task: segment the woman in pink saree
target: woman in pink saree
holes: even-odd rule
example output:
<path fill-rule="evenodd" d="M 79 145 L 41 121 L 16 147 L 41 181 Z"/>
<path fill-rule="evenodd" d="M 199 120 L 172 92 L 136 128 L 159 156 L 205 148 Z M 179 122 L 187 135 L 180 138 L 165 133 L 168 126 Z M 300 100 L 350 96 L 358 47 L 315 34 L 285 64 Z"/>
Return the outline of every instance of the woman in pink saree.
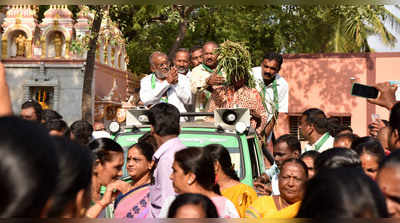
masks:
<path fill-rule="evenodd" d="M 114 204 L 114 218 L 146 218 L 150 213 L 149 191 L 152 175 L 152 170 L 155 162 L 151 160 L 155 150 L 154 145 L 144 142 L 139 142 L 131 147 L 128 151 L 127 162 L 126 166 L 128 174 L 131 176 L 132 182 L 129 183 L 121 182 L 122 194 L 118 196 Z"/>

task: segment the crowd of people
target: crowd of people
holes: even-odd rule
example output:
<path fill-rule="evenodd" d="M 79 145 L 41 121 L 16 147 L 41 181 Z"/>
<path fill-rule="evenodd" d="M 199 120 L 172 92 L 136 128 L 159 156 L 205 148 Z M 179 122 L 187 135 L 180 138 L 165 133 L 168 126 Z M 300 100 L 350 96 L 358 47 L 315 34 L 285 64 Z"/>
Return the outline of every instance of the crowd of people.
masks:
<path fill-rule="evenodd" d="M 201 47 L 195 47 L 191 50 L 178 49 L 171 60 L 162 52 L 154 52 L 149 57 L 152 73 L 141 80 L 140 97 L 142 103 L 149 108 L 146 112 L 151 129 L 128 148 L 124 159 L 124 150 L 107 132 L 103 123 L 79 120 L 67 125 L 60 113 L 49 109 L 43 110 L 37 102 L 30 100 L 21 105 L 19 117 L 13 116 L 4 69 L 0 62 L 0 177 L 7 180 L 0 183 L 4 196 L 0 205 L 0 218 L 23 217 L 97 218 L 101 217 L 124 218 L 315 218 L 358 217 L 366 218 L 400 217 L 400 142 L 400 104 L 395 97 L 396 86 L 384 83 L 375 86 L 380 92 L 378 98 L 368 100 L 391 111 L 389 120 L 377 120 L 370 124 L 369 136 L 357 136 L 350 127 L 341 125 L 317 108 L 309 108 L 302 113 L 299 126 L 306 143 L 303 148 L 297 136 L 283 134 L 275 139 L 274 128 L 278 119 L 288 112 L 288 84 L 278 73 L 283 62 L 282 56 L 276 53 L 266 53 L 260 67 L 253 68 L 251 74 L 257 83 L 255 89 L 248 86 L 247 77 L 233 81 L 232 85 L 226 84 L 224 70 L 216 70 L 219 56 L 215 54 L 218 44 L 209 41 Z M 249 185 L 241 183 L 232 163 L 228 149 L 218 144 L 211 144 L 204 147 L 186 147 L 179 138 L 181 122 L 192 121 L 179 115 L 188 111 L 211 111 L 217 108 L 247 107 L 251 114 L 251 123 L 262 146 L 266 169 Z M 121 178 L 124 166 L 129 177 Z"/>

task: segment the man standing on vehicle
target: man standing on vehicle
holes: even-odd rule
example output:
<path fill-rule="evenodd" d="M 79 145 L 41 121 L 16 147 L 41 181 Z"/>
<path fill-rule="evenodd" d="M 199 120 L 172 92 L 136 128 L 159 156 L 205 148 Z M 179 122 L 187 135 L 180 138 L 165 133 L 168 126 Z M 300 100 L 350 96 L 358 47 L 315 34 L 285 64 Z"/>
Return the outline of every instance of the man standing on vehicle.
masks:
<path fill-rule="evenodd" d="M 156 165 L 153 176 L 154 176 L 154 183 L 150 188 L 151 215 L 155 218 L 159 215 L 162 206 L 166 198 L 170 196 L 174 196 L 175 194 L 170 176 L 172 172 L 172 165 L 174 161 L 174 156 L 176 152 L 186 148 L 179 139 L 178 136 L 180 132 L 180 113 L 176 107 L 167 103 L 160 103 L 153 106 L 147 113 L 148 118 L 151 126 L 151 133 L 156 141 L 158 148 L 153 156 L 153 160 L 155 161 Z"/>
<path fill-rule="evenodd" d="M 204 110 L 206 106 L 208 98 L 210 97 L 210 90 L 211 92 L 214 86 L 220 85 L 224 83 L 225 79 L 222 74 L 222 71 L 217 71 L 216 69 L 218 65 L 217 56 L 214 51 L 218 48 L 218 44 L 214 42 L 206 42 L 203 46 L 203 63 L 199 65 L 192 70 L 191 78 L 190 83 L 191 81 L 191 90 L 194 95 L 196 95 L 196 110 Z"/>
<path fill-rule="evenodd" d="M 256 82 L 256 87 L 263 99 L 263 104 L 268 114 L 268 119 L 267 117 L 268 124 L 264 132 L 267 138 L 266 143 L 270 142 L 272 137 L 273 129 L 279 116 L 280 119 L 286 119 L 288 111 L 288 99 L 289 89 L 287 81 L 281 76 L 278 73 L 280 70 L 283 60 L 283 57 L 277 53 L 266 53 L 263 58 L 263 60 L 260 67 L 253 67 L 252 72 L 253 76 Z"/>
<path fill-rule="evenodd" d="M 167 55 L 161 52 L 155 52 L 151 54 L 150 59 L 151 69 L 152 73 L 141 80 L 140 87 L 140 98 L 146 107 L 150 107 L 155 104 L 162 102 L 169 103 L 175 106 L 181 112 L 186 112 L 185 104 L 189 104 L 191 101 L 191 95 L 189 81 L 185 75 L 179 74 L 177 68 L 174 67 L 170 68 L 170 62 L 168 59 Z"/>
<path fill-rule="evenodd" d="M 189 82 L 190 81 L 191 73 L 190 68 L 189 70 L 190 60 L 190 55 L 188 50 L 184 48 L 179 48 L 175 53 L 175 55 L 173 59 L 173 63 L 174 65 L 177 69 L 178 74 L 185 75 L 185 76 Z M 194 95 L 192 95 L 191 100 L 189 104 L 185 104 L 186 111 L 193 112 L 194 110 Z"/>
<path fill-rule="evenodd" d="M 190 78 L 191 72 L 189 69 L 190 61 L 190 57 L 189 52 L 187 49 L 183 48 L 178 48 L 180 49 L 176 50 L 175 55 L 173 59 L 173 63 L 174 65 L 177 69 L 178 74 L 180 74 L 185 75 L 189 80 Z"/>
<path fill-rule="evenodd" d="M 190 51 L 190 60 L 192 69 L 196 67 L 202 63 L 203 61 L 203 51 L 201 46 L 194 46 Z"/>

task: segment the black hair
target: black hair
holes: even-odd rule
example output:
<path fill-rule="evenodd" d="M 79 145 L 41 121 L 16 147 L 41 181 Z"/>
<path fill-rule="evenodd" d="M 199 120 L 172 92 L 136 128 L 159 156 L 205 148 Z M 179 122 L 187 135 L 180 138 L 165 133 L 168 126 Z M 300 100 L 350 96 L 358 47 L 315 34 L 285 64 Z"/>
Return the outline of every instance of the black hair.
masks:
<path fill-rule="evenodd" d="M 349 133 L 345 133 L 343 134 L 339 134 L 335 136 L 334 141 L 337 141 L 341 139 L 348 139 L 351 143 L 351 147 L 353 147 L 353 143 L 357 141 L 359 137 L 357 135 Z"/>
<path fill-rule="evenodd" d="M 92 138 L 93 128 L 91 124 L 88 121 L 84 120 L 78 120 L 71 124 L 70 129 L 72 134 L 75 138 L 74 140 L 78 142 L 79 144 L 83 145 L 87 145 L 90 141 Z"/>
<path fill-rule="evenodd" d="M 31 108 L 31 106 L 34 110 L 37 117 L 37 121 L 39 121 L 39 123 L 42 119 L 42 109 L 43 111 L 42 107 L 37 101 L 33 100 L 29 100 L 25 102 L 24 102 L 21 107 L 21 111 L 23 109 Z"/>
<path fill-rule="evenodd" d="M 360 168 L 350 168 L 343 167 L 334 169 L 326 169 L 322 170 L 306 183 L 306 190 L 296 218 L 349 218 L 366 217 L 377 218 L 388 217 L 385 199 L 376 183 L 371 178 L 364 174 Z"/>
<path fill-rule="evenodd" d="M 180 114 L 178 109 L 174 105 L 166 103 L 159 103 L 150 108 L 146 113 L 148 117 L 149 121 L 153 128 L 155 133 L 160 136 L 179 135 L 180 131 Z"/>
<path fill-rule="evenodd" d="M 301 145 L 299 141 L 295 136 L 289 134 L 285 134 L 281 136 L 276 140 L 275 145 L 280 144 L 278 143 L 286 142 L 290 151 L 293 152 L 298 151 L 300 155 L 301 153 Z"/>
<path fill-rule="evenodd" d="M 281 173 L 282 171 L 283 170 L 285 165 L 292 163 L 297 164 L 302 168 L 305 174 L 306 180 L 308 177 L 308 168 L 304 162 L 301 159 L 291 158 L 286 160 L 282 163 L 281 168 Z"/>
<path fill-rule="evenodd" d="M 400 166 L 400 150 L 395 150 L 392 152 L 387 156 L 386 156 L 380 164 L 379 166 L 379 170 L 380 170 L 386 167 L 391 166 Z"/>
<path fill-rule="evenodd" d="M 138 143 L 143 142 L 150 144 L 151 144 L 154 149 L 154 151 L 157 150 L 158 146 L 156 141 L 154 137 L 151 133 L 152 132 L 147 132 L 141 136 L 138 140 Z"/>
<path fill-rule="evenodd" d="M 129 150 L 135 147 L 139 150 L 142 155 L 145 156 L 145 157 L 148 162 L 152 161 L 152 158 L 155 151 L 155 147 L 151 144 L 144 141 L 141 141 L 133 145 L 129 148 Z"/>
<path fill-rule="evenodd" d="M 264 60 L 266 59 L 271 61 L 274 60 L 278 63 L 278 68 L 277 72 L 279 72 L 280 69 L 283 62 L 283 58 L 281 54 L 273 52 L 266 52 L 263 57 L 263 61 Z"/>
<path fill-rule="evenodd" d="M 389 123 L 390 128 L 391 126 L 392 131 L 397 130 L 400 136 L 400 102 L 397 102 L 392 108 L 390 114 Z"/>
<path fill-rule="evenodd" d="M 44 123 L 44 125 L 49 131 L 54 130 L 61 132 L 64 132 L 64 136 L 69 137 L 70 133 L 70 130 L 66 122 L 62 120 L 57 119 L 55 120 L 51 120 Z"/>
<path fill-rule="evenodd" d="M 336 129 L 336 133 L 335 136 L 339 134 L 341 134 L 341 132 L 346 131 L 351 131 L 349 132 L 353 133 L 353 129 L 349 126 L 341 125 Z"/>
<path fill-rule="evenodd" d="M 198 50 L 202 50 L 202 46 L 198 45 L 193 46 L 190 50 L 190 55 L 191 57 L 192 53 Z"/>
<path fill-rule="evenodd" d="M 362 137 L 358 139 L 353 143 L 352 148 L 352 149 L 358 153 L 360 157 L 365 153 L 375 156 L 377 159 L 378 164 L 384 159 L 385 155 L 384 150 L 379 141 L 375 138 L 368 136 L 364 137 Z"/>
<path fill-rule="evenodd" d="M 90 199 L 90 190 L 92 174 L 92 168 L 93 158 L 91 152 L 87 149 L 65 137 L 54 137 L 59 163 L 60 174 L 59 174 L 55 192 L 53 193 L 52 200 L 52 204 L 49 210 L 48 217 L 61 217 L 62 214 L 69 202 L 74 201 L 78 192 L 84 188 L 88 201 L 87 205 L 89 205 Z"/>
<path fill-rule="evenodd" d="M 64 117 L 60 115 L 57 111 L 49 109 L 44 109 L 46 110 L 43 110 L 41 114 L 42 114 L 41 117 L 42 122 L 46 123 L 47 122 L 51 120 L 59 120 L 63 118 Z"/>
<path fill-rule="evenodd" d="M 322 134 L 328 132 L 330 129 L 330 124 L 327 118 L 326 117 L 325 113 L 321 110 L 317 108 L 310 108 L 303 112 L 302 115 L 306 117 L 305 121 L 309 124 L 313 125 L 316 131 L 320 134 Z"/>
<path fill-rule="evenodd" d="M 299 159 L 303 160 L 304 158 L 308 157 L 312 158 L 314 162 L 315 162 L 315 161 L 318 157 L 321 154 L 317 151 L 315 150 L 312 150 L 305 152 L 302 154 L 301 155 Z"/>
<path fill-rule="evenodd" d="M 209 152 L 214 162 L 218 161 L 225 175 L 229 176 L 232 180 L 240 181 L 240 180 L 236 173 L 232 164 L 231 158 L 228 150 L 223 146 L 219 144 L 211 144 L 204 147 L 205 151 Z"/>
<path fill-rule="evenodd" d="M 321 153 L 315 161 L 314 165 L 315 167 L 315 171 L 318 172 L 322 169 L 332 169 L 342 167 L 353 167 L 362 169 L 361 168 L 361 162 L 359 158 L 359 155 L 353 150 L 347 148 L 335 147 L 336 148 L 329 149 Z"/>
<path fill-rule="evenodd" d="M 0 117 L 0 178 L 3 179 L 0 184 L 0 190 L 2 194 L 0 201 L 0 218 L 23 217 L 35 218 L 40 216 L 45 205 L 50 198 L 55 188 L 59 172 L 57 156 L 53 141 L 44 127 L 35 122 L 25 120 L 15 117 Z"/>
<path fill-rule="evenodd" d="M 350 126 L 346 126 L 340 123 L 340 121 L 338 117 L 331 117 L 327 119 L 328 121 L 329 126 L 328 127 L 330 135 L 334 137 L 341 133 L 343 131 L 350 131 L 352 133 L 354 132 Z"/>
<path fill-rule="evenodd" d="M 217 183 L 216 185 L 215 178 L 215 172 L 214 167 L 213 160 L 209 153 L 205 149 L 197 147 L 189 147 L 189 148 L 181 150 L 175 153 L 175 161 L 182 169 L 185 174 L 191 172 L 196 175 L 196 180 L 198 184 L 202 187 L 207 190 L 216 192 L 216 193 L 220 194 L 219 187 Z"/>
<path fill-rule="evenodd" d="M 184 193 L 186 194 L 181 194 L 177 196 L 170 206 L 169 209 L 168 214 L 168 218 L 175 218 L 177 213 L 179 209 L 180 208 L 186 205 L 193 205 L 200 206 L 203 210 L 205 214 L 205 218 L 218 218 L 219 216 L 216 207 L 212 201 L 206 196 L 200 194 Z"/>
<path fill-rule="evenodd" d="M 112 154 L 110 154 L 110 152 L 114 152 L 123 153 L 123 149 L 119 144 L 112 140 L 108 138 L 98 138 L 89 143 L 88 147 L 92 152 L 94 156 L 94 161 L 98 159 L 99 160 L 101 164 L 103 164 L 112 160 Z"/>

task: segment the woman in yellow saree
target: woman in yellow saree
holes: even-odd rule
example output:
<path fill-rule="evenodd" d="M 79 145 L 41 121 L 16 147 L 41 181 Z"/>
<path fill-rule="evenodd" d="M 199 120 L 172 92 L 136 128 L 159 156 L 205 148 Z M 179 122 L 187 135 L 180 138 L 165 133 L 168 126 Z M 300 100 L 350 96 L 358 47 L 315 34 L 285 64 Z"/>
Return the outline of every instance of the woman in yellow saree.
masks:
<path fill-rule="evenodd" d="M 238 212 L 240 217 L 244 217 L 246 210 L 252 202 L 256 200 L 257 196 L 255 190 L 251 187 L 245 184 L 241 183 L 233 167 L 229 153 L 229 152 L 224 146 L 217 144 L 212 144 L 203 148 L 209 152 L 214 162 L 215 171 L 216 175 L 216 182 L 219 186 L 222 195 L 232 201 L 236 208 Z"/>
<path fill-rule="evenodd" d="M 305 188 L 305 183 L 308 177 L 307 168 L 303 161 L 296 159 L 289 159 L 283 163 L 281 171 L 279 175 L 279 187 L 280 195 L 274 196 L 264 196 L 260 197 L 255 201 L 252 204 L 246 211 L 245 216 L 248 218 L 291 218 L 295 217 L 299 209 L 304 192 Z"/>

